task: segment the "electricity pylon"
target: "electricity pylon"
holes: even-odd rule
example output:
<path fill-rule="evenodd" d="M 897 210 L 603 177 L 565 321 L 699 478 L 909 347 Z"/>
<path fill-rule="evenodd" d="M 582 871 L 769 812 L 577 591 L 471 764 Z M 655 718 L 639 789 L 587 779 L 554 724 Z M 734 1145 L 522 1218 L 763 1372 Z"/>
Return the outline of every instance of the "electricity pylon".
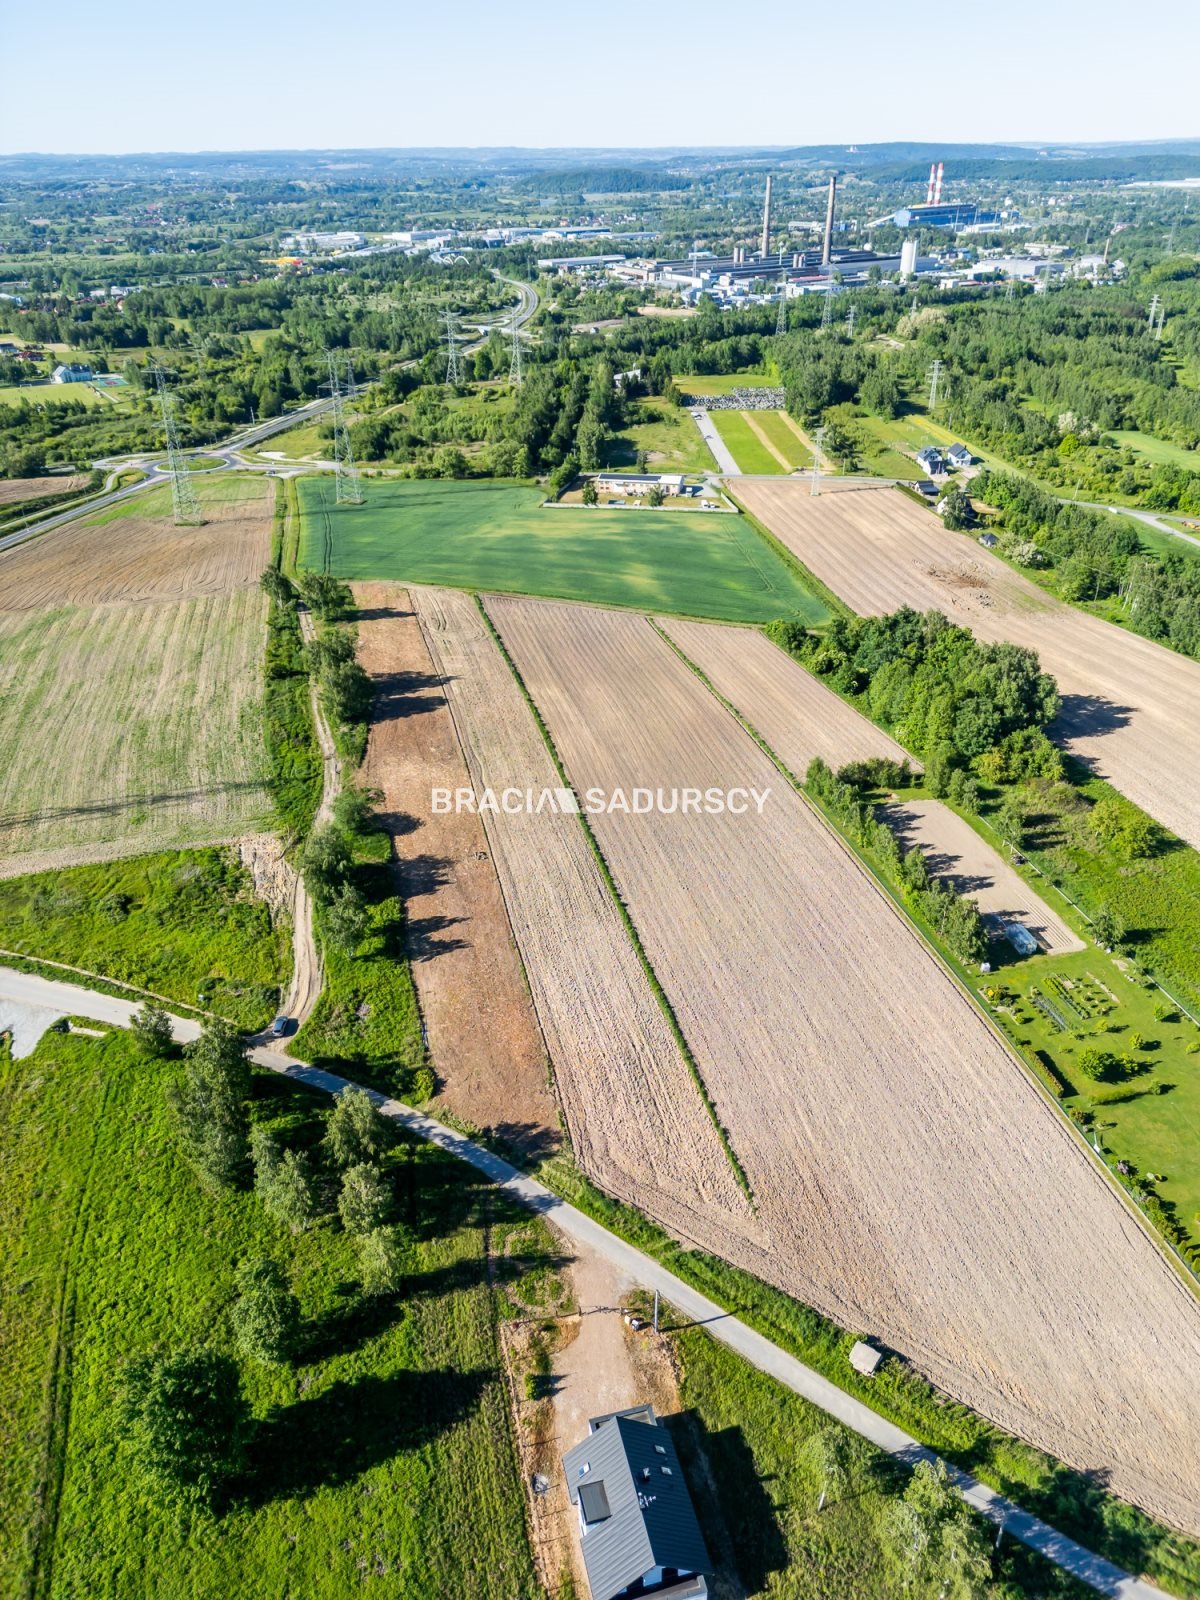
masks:
<path fill-rule="evenodd" d="M 447 343 L 447 353 L 446 384 L 456 387 L 460 380 L 460 374 L 456 319 L 454 312 L 448 307 L 444 315 Z"/>
<path fill-rule="evenodd" d="M 854 327 L 856 318 L 856 308 L 852 303 L 848 308 L 846 316 L 846 328 L 848 337 L 853 338 Z"/>
<path fill-rule="evenodd" d="M 1148 330 L 1153 331 L 1161 302 L 1161 298 L 1156 292 L 1152 297 L 1148 310 Z"/>
<path fill-rule="evenodd" d="M 335 503 L 339 505 L 360 505 L 364 503 L 364 496 L 353 458 L 352 447 L 345 419 L 342 391 L 335 352 L 331 350 L 327 352 L 329 376 L 328 385 L 332 400 L 333 438 L 333 455 L 335 471 Z M 346 362 L 347 390 L 353 391 L 353 379 L 348 356 Z"/>
<path fill-rule="evenodd" d="M 171 481 L 173 516 L 174 523 L 179 526 L 200 526 L 204 520 L 196 490 L 180 445 L 175 417 L 175 399 L 166 386 L 166 371 L 156 363 L 153 369 L 159 398 L 166 443 L 168 467 Z"/>
<path fill-rule="evenodd" d="M 516 386 L 522 386 L 522 362 L 518 318 L 520 306 L 513 309 L 511 325 L 511 347 L 509 381 Z"/>
<path fill-rule="evenodd" d="M 828 328 L 831 324 L 834 288 L 832 282 L 826 292 L 820 325 L 822 329 Z"/>
<path fill-rule="evenodd" d="M 932 363 L 929 370 L 930 384 L 930 390 L 928 408 L 932 412 L 936 405 L 938 395 L 939 381 L 941 376 L 943 365 L 940 359 L 935 359 Z"/>
<path fill-rule="evenodd" d="M 786 332 L 787 323 L 786 306 L 786 295 L 787 277 L 785 272 L 780 279 L 780 290 L 775 332 L 777 338 L 781 336 Z"/>
<path fill-rule="evenodd" d="M 810 495 L 816 497 L 819 493 L 821 452 L 826 429 L 822 426 L 816 429 L 813 436 L 813 458 L 810 488 Z"/>

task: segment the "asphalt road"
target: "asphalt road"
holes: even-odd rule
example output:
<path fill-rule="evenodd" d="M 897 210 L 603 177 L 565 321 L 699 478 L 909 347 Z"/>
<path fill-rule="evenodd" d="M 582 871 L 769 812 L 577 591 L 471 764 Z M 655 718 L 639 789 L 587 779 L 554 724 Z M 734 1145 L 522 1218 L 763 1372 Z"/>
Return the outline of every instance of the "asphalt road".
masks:
<path fill-rule="evenodd" d="M 754 1365 L 892 1457 L 908 1464 L 935 1459 L 934 1453 L 823 1376 L 771 1342 L 671 1272 L 496 1155 L 413 1108 L 368 1089 L 372 1099 L 389 1118 L 471 1166 L 504 1189 L 523 1206 L 543 1216 L 572 1241 L 601 1255 L 638 1285 L 658 1293 L 675 1308 Z M 957 1468 L 948 1467 L 956 1486 L 967 1503 L 1006 1532 L 1111 1600 L 1171 1600 L 1165 1592 L 1125 1572 L 1060 1533 Z M 125 1026 L 137 1004 L 0 966 L 0 999 Z M 255 1064 L 331 1095 L 352 1086 L 351 1082 L 255 1042 L 249 1052 Z M 176 1038 L 184 1042 L 197 1037 L 200 1025 L 190 1020 L 171 1018 Z"/>

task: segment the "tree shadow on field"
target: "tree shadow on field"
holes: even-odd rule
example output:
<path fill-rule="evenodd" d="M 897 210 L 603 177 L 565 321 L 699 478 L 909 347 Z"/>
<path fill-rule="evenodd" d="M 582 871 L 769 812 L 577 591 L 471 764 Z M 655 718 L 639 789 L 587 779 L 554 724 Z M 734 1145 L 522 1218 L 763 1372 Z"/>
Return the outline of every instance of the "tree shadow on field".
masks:
<path fill-rule="evenodd" d="M 780 1526 L 778 1510 L 767 1488 L 775 1478 L 761 1475 L 741 1427 L 736 1425 L 711 1433 L 697 1411 L 690 1409 L 663 1420 L 675 1443 L 715 1570 L 714 1595 L 758 1594 L 767 1588 L 770 1574 L 785 1571 L 789 1563 L 788 1549 Z"/>
<path fill-rule="evenodd" d="M 373 676 L 372 722 L 378 723 L 404 719 L 414 715 L 438 710 L 445 706 L 444 686 L 447 680 L 441 674 L 418 672 L 391 672 Z"/>
<path fill-rule="evenodd" d="M 1117 704 L 1099 695 L 1065 694 L 1061 698 L 1061 707 L 1058 715 L 1047 731 L 1052 739 L 1102 735 L 1127 726 L 1134 714 L 1135 708 Z M 1094 770 L 1094 762 L 1089 758 L 1076 753 L 1076 757 L 1089 771 Z"/>
<path fill-rule="evenodd" d="M 399 1372 L 387 1377 L 368 1375 L 353 1381 L 339 1380 L 318 1396 L 274 1409 L 260 1424 L 251 1450 L 251 1464 L 244 1490 L 245 1501 L 256 1507 L 279 1499 L 306 1496 L 323 1487 L 341 1487 L 400 1453 L 429 1444 L 475 1408 L 495 1373 L 483 1369 L 467 1372 L 441 1369 Z"/>
<path fill-rule="evenodd" d="M 354 1282 L 339 1284 L 341 1302 L 335 1308 L 313 1319 L 306 1329 L 300 1352 L 300 1361 L 307 1365 L 313 1365 L 357 1349 L 386 1332 L 402 1320 L 406 1313 L 404 1301 L 394 1296 L 365 1296 Z"/>
<path fill-rule="evenodd" d="M 411 962 L 424 963 L 453 951 L 469 948 L 469 941 L 459 937 L 445 936 L 448 929 L 464 923 L 467 919 L 449 916 L 434 915 L 421 918 L 409 919 L 407 926 L 407 951 Z"/>
<path fill-rule="evenodd" d="M 413 618 L 416 614 L 411 608 L 407 609 L 391 606 L 381 605 L 357 608 L 355 613 L 357 621 L 369 621 Z"/>

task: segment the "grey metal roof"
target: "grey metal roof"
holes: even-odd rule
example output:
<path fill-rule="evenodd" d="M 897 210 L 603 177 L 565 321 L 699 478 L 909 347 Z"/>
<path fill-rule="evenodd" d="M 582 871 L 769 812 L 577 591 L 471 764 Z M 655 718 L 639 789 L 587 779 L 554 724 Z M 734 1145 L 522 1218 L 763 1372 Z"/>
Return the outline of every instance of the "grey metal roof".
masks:
<path fill-rule="evenodd" d="M 594 1433 L 566 1453 L 563 1459 L 571 1501 L 577 1504 L 581 1485 L 602 1482 L 611 1515 L 586 1527 L 581 1542 L 592 1600 L 610 1600 L 654 1567 L 670 1567 L 693 1572 L 711 1572 L 709 1558 L 673 1443 L 667 1431 L 656 1424 L 619 1415 L 604 1421 Z"/>

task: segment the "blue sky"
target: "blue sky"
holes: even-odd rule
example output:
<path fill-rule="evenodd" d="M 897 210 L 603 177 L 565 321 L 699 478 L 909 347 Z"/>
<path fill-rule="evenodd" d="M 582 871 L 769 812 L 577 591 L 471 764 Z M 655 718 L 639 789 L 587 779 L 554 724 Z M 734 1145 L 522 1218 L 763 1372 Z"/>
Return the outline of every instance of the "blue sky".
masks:
<path fill-rule="evenodd" d="M 1200 4 L 1175 0 L 1139 10 L 1124 0 L 1010 0 L 911 7 L 895 0 L 750 6 L 726 0 L 637 0 L 512 0 L 511 5 L 400 0 L 289 0 L 123 1 L 59 0 L 53 7 L 13 4 L 4 29 L 5 84 L 0 94 L 0 151 L 104 151 L 458 145 L 549 145 L 790 144 L 888 140 L 1093 140 L 1200 136 L 1194 76 L 1200 53 Z"/>

